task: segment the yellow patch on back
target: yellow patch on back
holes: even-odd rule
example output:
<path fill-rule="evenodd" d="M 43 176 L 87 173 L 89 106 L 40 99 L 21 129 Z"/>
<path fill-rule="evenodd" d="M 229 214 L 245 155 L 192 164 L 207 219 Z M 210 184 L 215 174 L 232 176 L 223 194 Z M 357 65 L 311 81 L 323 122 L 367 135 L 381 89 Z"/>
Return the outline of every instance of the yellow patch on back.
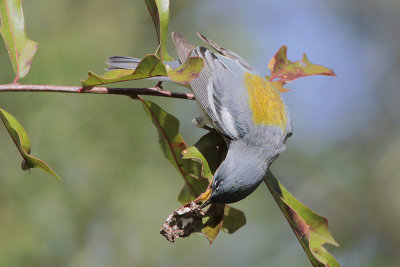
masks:
<path fill-rule="evenodd" d="M 248 91 L 250 108 L 253 113 L 252 119 L 255 124 L 275 125 L 281 128 L 285 132 L 287 121 L 285 107 L 280 95 L 277 89 L 269 82 L 258 75 L 254 75 L 250 73 L 245 73 L 244 80 L 244 84 Z"/>

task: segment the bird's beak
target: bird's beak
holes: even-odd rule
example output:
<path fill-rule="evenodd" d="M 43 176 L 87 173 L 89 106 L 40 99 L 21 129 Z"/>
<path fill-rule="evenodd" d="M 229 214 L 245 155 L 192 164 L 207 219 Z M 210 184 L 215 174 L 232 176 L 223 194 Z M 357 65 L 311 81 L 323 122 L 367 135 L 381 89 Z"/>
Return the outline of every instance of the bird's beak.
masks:
<path fill-rule="evenodd" d="M 201 202 L 203 203 L 200 208 L 203 208 L 211 204 L 211 199 L 212 191 L 210 187 L 211 186 L 209 186 L 204 193 L 202 193 L 199 197 L 196 202 Z"/>
<path fill-rule="evenodd" d="M 204 202 L 205 203 L 201 205 L 200 208 L 201 209 L 205 208 L 206 207 L 211 204 L 212 200 L 211 202 L 211 198 L 209 198 Z"/>

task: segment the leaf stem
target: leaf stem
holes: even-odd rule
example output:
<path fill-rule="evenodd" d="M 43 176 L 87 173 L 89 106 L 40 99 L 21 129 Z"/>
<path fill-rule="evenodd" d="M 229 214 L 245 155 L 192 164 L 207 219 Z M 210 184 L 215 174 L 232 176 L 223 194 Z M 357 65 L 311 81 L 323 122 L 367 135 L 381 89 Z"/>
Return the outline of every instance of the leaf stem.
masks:
<path fill-rule="evenodd" d="M 16 83 L 12 84 L 0 84 L 0 92 L 47 92 L 70 93 L 97 94 L 127 95 L 127 96 L 134 97 L 140 95 L 146 95 L 164 97 L 183 99 L 190 100 L 194 100 L 194 95 L 190 93 L 173 92 L 165 91 L 161 91 L 158 87 L 142 88 L 119 88 L 99 87 L 95 87 L 89 90 L 83 90 L 83 88 L 78 86 L 69 86 L 47 85 L 23 85 Z"/>

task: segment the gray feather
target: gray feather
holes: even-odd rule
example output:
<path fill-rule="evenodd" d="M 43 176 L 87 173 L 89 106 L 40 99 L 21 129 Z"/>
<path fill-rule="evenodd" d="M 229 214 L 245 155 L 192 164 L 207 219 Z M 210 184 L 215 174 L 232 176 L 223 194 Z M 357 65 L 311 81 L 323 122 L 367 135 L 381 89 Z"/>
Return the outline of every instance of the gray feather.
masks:
<path fill-rule="evenodd" d="M 180 57 L 181 62 L 185 62 L 190 52 L 194 47 L 184 36 L 179 33 L 175 32 L 172 32 L 172 38 L 173 40 L 178 53 L 179 59 Z"/>
<path fill-rule="evenodd" d="M 242 137 L 246 134 L 248 127 L 245 122 L 250 116 L 250 111 L 248 107 L 245 89 L 243 85 L 243 77 L 245 70 L 235 62 L 229 58 L 215 54 L 211 51 L 203 47 L 197 47 L 191 51 L 191 56 L 198 56 L 205 59 L 205 66 L 197 79 L 191 82 L 191 86 L 196 98 L 209 116 L 214 125 L 217 130 L 226 136 L 231 139 L 236 139 Z"/>
<path fill-rule="evenodd" d="M 234 52 L 219 45 L 212 40 L 199 33 L 197 33 L 198 37 L 200 38 L 209 45 L 221 54 L 235 61 L 241 65 L 250 72 L 252 72 L 256 70 L 243 58 Z"/>
<path fill-rule="evenodd" d="M 107 66 L 108 64 L 108 68 L 106 70 L 111 71 L 109 70 L 122 69 L 132 69 L 132 70 L 136 69 L 137 65 L 140 63 L 141 59 L 137 58 L 130 57 L 124 56 L 110 56 L 106 61 Z M 163 63 L 170 66 L 174 69 L 178 68 L 181 64 L 182 63 L 178 60 L 174 60 L 176 61 L 164 61 Z"/>

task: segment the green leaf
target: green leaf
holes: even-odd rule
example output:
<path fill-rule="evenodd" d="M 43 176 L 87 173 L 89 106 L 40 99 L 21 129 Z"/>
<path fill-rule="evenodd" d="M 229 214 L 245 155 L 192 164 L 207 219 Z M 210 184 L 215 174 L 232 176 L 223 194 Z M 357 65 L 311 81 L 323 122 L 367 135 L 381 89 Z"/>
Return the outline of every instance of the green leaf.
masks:
<path fill-rule="evenodd" d="M 168 76 L 173 82 L 183 84 L 185 85 L 190 83 L 190 82 L 198 77 L 204 65 L 204 61 L 202 58 L 198 57 L 188 57 L 186 61 L 180 67 L 176 69 L 172 69 L 172 68 L 166 65 L 167 71 Z"/>
<path fill-rule="evenodd" d="M 202 221 L 198 230 L 206 237 L 211 244 L 219 233 L 222 226 L 224 214 L 225 205 L 221 204 L 213 204 L 209 206 L 205 215 L 202 219 Z M 211 184 L 213 175 L 204 156 L 199 151 L 196 146 L 192 146 L 182 152 L 184 156 L 184 159 L 189 159 L 198 160 L 202 167 L 201 175 L 209 180 Z"/>
<path fill-rule="evenodd" d="M 12 63 L 14 71 L 16 75 L 14 82 L 18 82 L 19 78 L 23 78 L 29 71 L 32 60 L 37 48 L 38 44 L 30 39 L 26 36 L 25 25 L 21 2 L 21 0 L 0 0 L 0 16 L 1 22 L 0 31 L 2 35 Z"/>
<path fill-rule="evenodd" d="M 310 260 L 313 266 L 327 266 L 331 267 L 340 266 L 336 259 L 322 246 L 325 244 L 330 244 L 338 246 L 337 242 L 334 239 L 329 231 L 327 219 L 317 214 L 299 201 L 292 195 L 287 190 L 273 175 L 270 171 L 269 171 L 264 179 L 264 181 L 287 220 L 289 224 Z"/>
<path fill-rule="evenodd" d="M 211 204 L 206 212 L 205 216 L 202 218 L 201 233 L 203 235 L 207 238 L 210 244 L 212 244 L 212 243 L 218 235 L 222 227 L 224 218 L 224 213 L 225 207 L 226 205 L 218 203 L 213 203 L 215 204 Z"/>
<path fill-rule="evenodd" d="M 168 28 L 169 22 L 169 0 L 145 0 L 147 6 L 151 15 L 156 29 L 159 46 L 158 50 L 161 57 L 163 61 L 173 60 L 173 58 L 168 54 L 167 49 Z"/>
<path fill-rule="evenodd" d="M 225 142 L 222 136 L 215 132 L 209 132 L 201 137 L 194 145 L 203 156 L 209 167 L 213 174 L 225 158 L 227 153 L 227 147 Z"/>
<path fill-rule="evenodd" d="M 235 232 L 239 229 L 246 224 L 246 219 L 245 215 L 242 211 L 232 207 L 228 205 L 225 205 L 224 217 L 222 226 L 222 230 L 227 233 L 231 234 Z"/>
<path fill-rule="evenodd" d="M 185 171 L 190 175 L 197 177 L 201 177 L 207 179 L 207 185 L 204 180 L 202 187 L 206 187 L 200 192 L 202 193 L 206 189 L 212 178 L 212 174 L 209 168 L 208 164 L 205 160 L 203 156 L 197 149 L 195 146 L 187 148 L 181 152 L 182 156 L 182 159 L 186 160 L 190 160 L 190 162 L 194 164 L 187 165 Z M 182 203 L 187 203 L 197 198 L 201 194 L 193 194 L 193 190 L 190 190 L 190 188 L 195 185 L 191 185 L 190 182 L 184 185 L 180 192 L 178 196 L 178 200 Z"/>
<path fill-rule="evenodd" d="M 159 140 L 161 149 L 164 155 L 178 171 L 185 181 L 185 185 L 178 198 L 180 202 L 185 203 L 189 202 L 193 200 L 204 191 L 205 191 L 208 185 L 208 177 L 204 177 L 202 174 L 203 167 L 201 163 L 198 159 L 190 158 L 184 159 L 181 153 L 189 148 L 179 133 L 179 121 L 173 116 L 162 109 L 153 102 L 142 100 L 143 106 L 148 116 L 156 127 L 159 134 Z"/>
<path fill-rule="evenodd" d="M 213 177 L 212 172 L 211 172 L 207 162 L 203 156 L 195 146 L 190 146 L 192 147 L 189 147 L 183 151 L 182 150 L 183 159 L 187 159 L 192 161 L 196 161 L 200 163 L 201 167 L 201 171 L 200 175 L 205 178 L 209 180 L 207 181 L 211 181 L 212 177 Z"/>
<path fill-rule="evenodd" d="M 141 61 L 138 65 L 135 70 L 118 69 L 107 72 L 106 74 L 102 76 L 89 72 L 89 76 L 86 80 L 82 81 L 82 87 L 91 87 L 99 85 L 132 80 L 142 79 L 152 77 L 163 76 L 167 76 L 167 72 L 163 63 L 154 55 L 146 55 Z"/>
<path fill-rule="evenodd" d="M 2 121 L 14 142 L 16 146 L 24 160 L 22 165 L 24 169 L 35 168 L 39 168 L 47 172 L 52 175 L 57 179 L 61 180 L 57 174 L 44 162 L 39 159 L 34 157 L 30 155 L 31 151 L 31 146 L 29 138 L 26 132 L 19 122 L 9 113 L 4 110 L 0 108 L 0 117 Z"/>
<path fill-rule="evenodd" d="M 227 205 L 217 204 L 211 204 L 202 220 L 200 228 L 201 233 L 209 240 L 210 245 L 219 233 L 222 226 L 225 232 L 232 233 L 242 227 L 246 223 L 246 219 L 244 213 Z M 225 158 L 227 151 L 226 145 L 220 134 L 210 132 L 205 135 L 193 146 L 184 151 L 184 158 L 188 158 L 197 159 L 201 162 L 203 167 L 202 172 L 202 176 L 208 178 L 211 184 L 212 180 L 212 174 L 219 165 Z M 216 166 L 213 172 L 210 170 L 208 162 Z M 208 161 L 203 155 L 200 150 L 207 154 Z"/>
<path fill-rule="evenodd" d="M 200 74 L 204 64 L 203 59 L 198 57 L 188 57 L 187 61 L 176 69 L 171 68 L 167 65 L 164 65 L 160 59 L 154 55 L 146 55 L 140 62 L 134 70 L 129 69 L 117 69 L 106 72 L 103 76 L 98 75 L 92 72 L 88 73 L 89 77 L 81 83 L 83 87 L 90 88 L 94 86 L 112 83 L 156 77 L 163 77 L 167 76 L 174 82 L 182 84 L 188 84 Z"/>
<path fill-rule="evenodd" d="M 273 58 L 269 61 L 268 67 L 271 71 L 271 75 L 268 80 L 272 81 L 276 79 L 284 84 L 292 81 L 299 78 L 314 75 L 321 75 L 336 76 L 333 70 L 327 68 L 323 66 L 311 63 L 306 56 L 306 54 L 303 55 L 302 61 L 293 61 L 288 60 L 287 55 L 287 46 L 282 46 Z"/>

